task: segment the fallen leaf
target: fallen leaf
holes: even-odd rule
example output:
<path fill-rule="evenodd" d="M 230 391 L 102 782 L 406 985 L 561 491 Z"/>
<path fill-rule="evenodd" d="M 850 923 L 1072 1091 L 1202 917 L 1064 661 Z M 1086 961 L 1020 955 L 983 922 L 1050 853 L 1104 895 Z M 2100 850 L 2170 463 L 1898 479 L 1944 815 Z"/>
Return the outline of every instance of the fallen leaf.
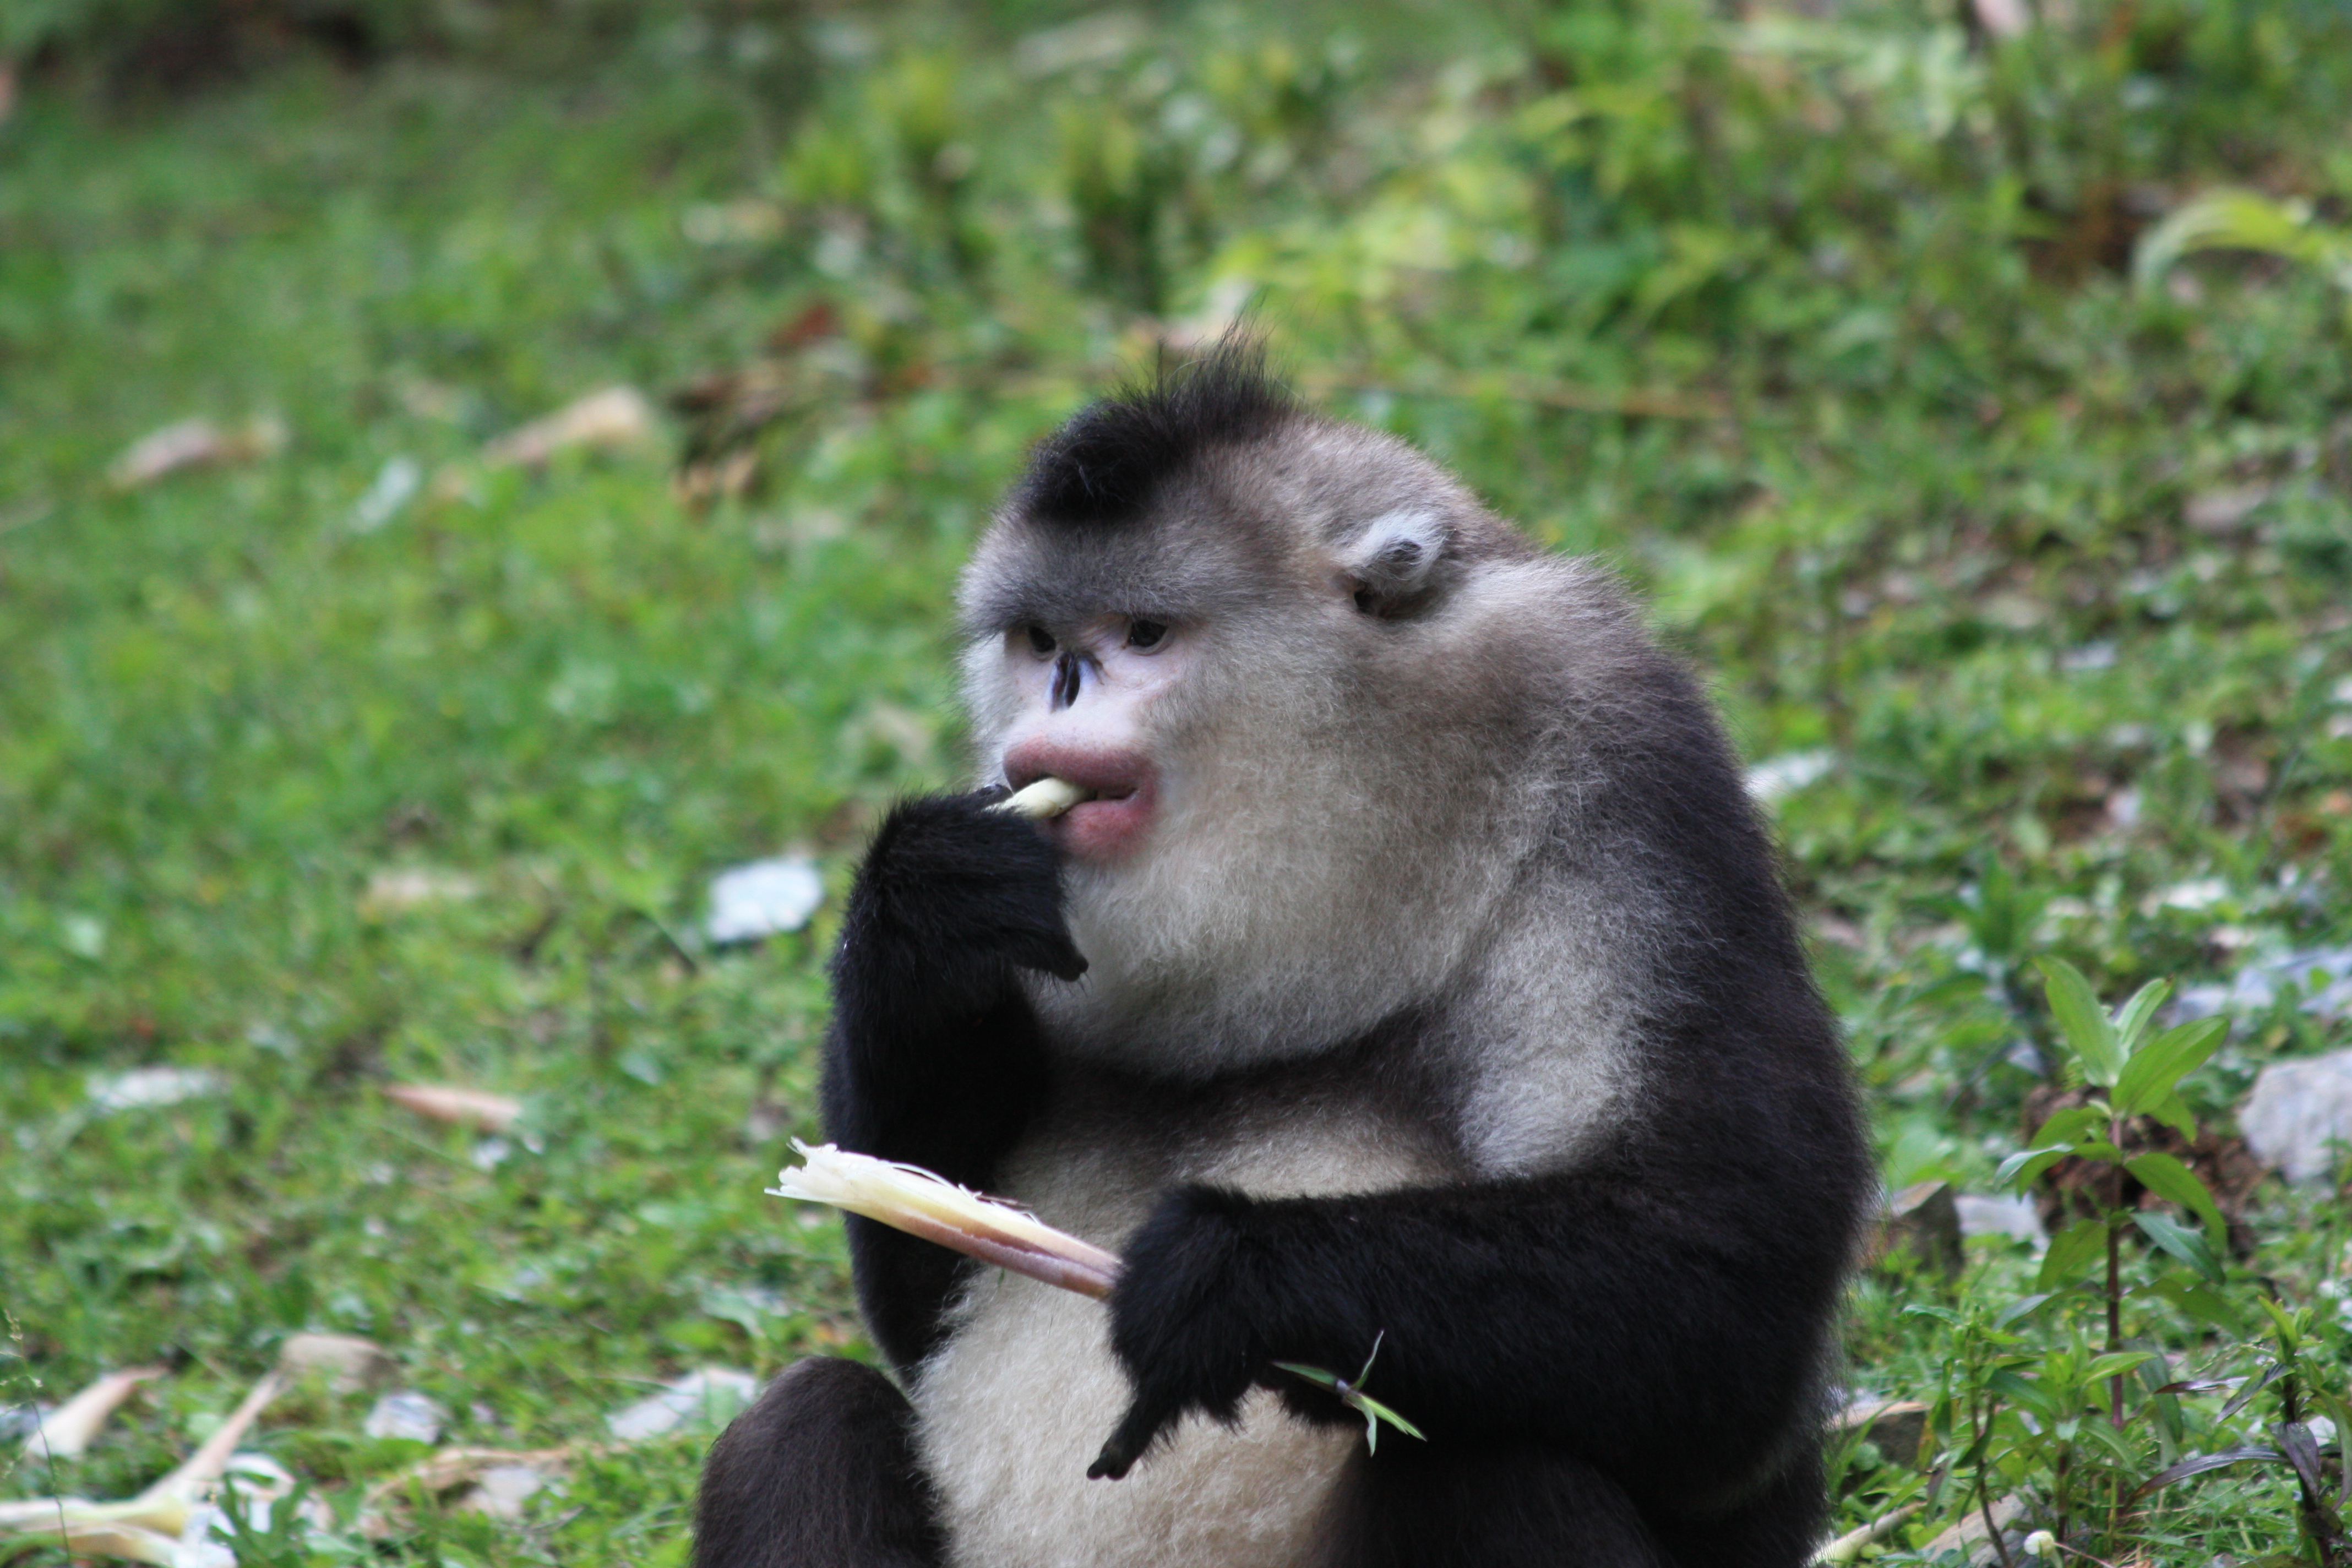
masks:
<path fill-rule="evenodd" d="M 409 868 L 382 869 L 372 875 L 358 904 L 362 915 L 375 917 L 431 903 L 463 901 L 478 896 L 482 889 L 477 880 L 461 873 L 425 868 Z"/>
<path fill-rule="evenodd" d="M 10 1555 L 18 1545 L 62 1543 L 71 1554 L 110 1556 L 182 1568 L 234 1568 L 234 1558 L 210 1538 L 213 1511 L 207 1500 L 227 1468 L 237 1445 L 265 1405 L 287 1386 L 284 1376 L 275 1369 L 254 1385 L 241 1403 L 185 1462 L 131 1500 L 103 1503 L 76 1497 L 51 1497 L 0 1502 L 0 1556 Z"/>
<path fill-rule="evenodd" d="M 109 468 L 108 484 L 121 491 L 141 488 L 184 469 L 251 460 L 275 453 L 284 446 L 288 436 L 283 422 L 265 416 L 238 429 L 229 430 L 205 418 L 190 418 L 159 428 L 133 444 Z"/>
<path fill-rule="evenodd" d="M 389 1085 L 383 1089 L 386 1098 L 427 1119 L 493 1134 L 509 1131 L 522 1115 L 521 1102 L 507 1096 L 457 1087 L 425 1085 Z"/>
<path fill-rule="evenodd" d="M 483 450 L 483 460 L 490 466 L 542 466 L 558 451 L 579 447 L 610 451 L 646 447 L 658 437 L 658 420 L 652 404 L 634 387 L 620 384 L 588 395 L 547 416 L 526 425 L 489 443 Z"/>
<path fill-rule="evenodd" d="M 37 1426 L 25 1440 L 24 1452 L 27 1459 L 79 1458 L 112 1414 L 141 1383 L 165 1375 L 166 1369 L 158 1365 L 127 1369 L 103 1375 L 53 1411 L 37 1415 Z"/>
<path fill-rule="evenodd" d="M 576 1458 L 613 1452 L 608 1445 L 579 1445 L 534 1450 L 464 1447 L 446 1447 L 368 1487 L 358 1520 L 362 1534 L 379 1540 L 398 1532 L 406 1504 L 419 1492 L 437 1500 L 462 1490 L 456 1505 L 503 1518 L 519 1517 L 522 1501 L 543 1487 L 558 1484 Z"/>

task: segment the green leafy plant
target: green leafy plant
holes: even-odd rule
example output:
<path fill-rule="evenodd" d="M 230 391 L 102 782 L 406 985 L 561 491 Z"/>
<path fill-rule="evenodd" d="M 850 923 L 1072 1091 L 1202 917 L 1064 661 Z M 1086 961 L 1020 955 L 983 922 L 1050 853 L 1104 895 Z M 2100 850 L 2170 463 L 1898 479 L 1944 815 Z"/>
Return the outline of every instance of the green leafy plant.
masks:
<path fill-rule="evenodd" d="M 2352 296 L 2352 230 L 2317 222 L 2308 203 L 2284 201 L 2245 189 L 2225 188 L 2206 193 L 2176 209 L 2140 240 L 2134 258 L 2133 274 L 2140 288 L 2153 287 L 2183 257 L 2205 251 L 2231 250 L 2258 252 L 2315 268 Z M 2347 299 L 2345 322 L 2352 329 L 2352 299 Z"/>
<path fill-rule="evenodd" d="M 1277 1362 L 1273 1364 L 1334 1394 L 1343 1404 L 1365 1416 L 1368 1451 L 1376 1452 L 1378 1428 L 1383 1421 L 1413 1438 L 1425 1440 L 1424 1435 L 1412 1423 L 1364 1392 L 1363 1386 L 1384 1340 L 1384 1330 L 1376 1334 L 1375 1342 L 1355 1379 L 1343 1379 L 1327 1370 L 1298 1363 Z"/>
<path fill-rule="evenodd" d="M 2352 1412 L 2333 1384 L 2341 1381 L 2342 1369 L 2315 1352 L 2309 1309 L 2290 1311 L 2265 1295 L 2260 1301 L 2272 1332 L 2270 1352 L 2243 1380 L 2219 1415 L 2223 1423 L 2252 1405 L 2265 1391 L 2274 1391 L 2279 1419 L 2268 1428 L 2271 1444 L 2239 1442 L 2179 1459 L 2147 1479 L 2132 1493 L 2134 1501 L 2186 1480 L 2250 1463 L 2291 1470 L 2296 1483 L 2298 1526 L 2313 1568 L 2346 1568 L 2352 1563 L 2352 1537 L 2347 1537 L 2344 1513 L 2352 1500 L 2352 1468 L 2343 1463 L 2343 1438 L 2352 1428 Z M 2179 1383 L 2160 1391 L 2178 1393 L 2228 1385 Z M 2331 1440 L 2337 1450 L 2332 1458 L 2323 1451 Z"/>
<path fill-rule="evenodd" d="M 2225 1221 L 2204 1183 L 2177 1157 L 2159 1150 L 2126 1151 L 2126 1127 L 2135 1118 L 2148 1117 L 2192 1139 L 2196 1124 L 2177 1091 L 2180 1080 L 2211 1056 L 2227 1029 L 2221 1018 L 2197 1019 L 2151 1034 L 2155 1014 L 2171 988 L 2167 981 L 2150 982 L 2111 1015 L 2102 1008 L 2087 980 L 2063 959 L 2038 960 L 2069 1065 L 2095 1092 L 2086 1101 L 2055 1111 L 2036 1130 L 2032 1147 L 2003 1161 L 1997 1178 L 2024 1194 L 2051 1167 L 2070 1157 L 2105 1169 L 2106 1197 L 2103 1213 L 2065 1226 L 2052 1238 L 2037 1282 L 2043 1290 L 2065 1289 L 2094 1262 L 2103 1259 L 2106 1356 L 2123 1356 L 2121 1246 L 2125 1231 L 2136 1228 L 2148 1242 L 2186 1265 L 2209 1285 L 2221 1282 L 2228 1236 Z M 2137 1209 L 2126 1202 L 2127 1178 L 2196 1217 L 2202 1229 L 2192 1229 L 2167 1215 Z M 2124 1425 L 2124 1366 L 2109 1370 L 2111 1423 Z"/>

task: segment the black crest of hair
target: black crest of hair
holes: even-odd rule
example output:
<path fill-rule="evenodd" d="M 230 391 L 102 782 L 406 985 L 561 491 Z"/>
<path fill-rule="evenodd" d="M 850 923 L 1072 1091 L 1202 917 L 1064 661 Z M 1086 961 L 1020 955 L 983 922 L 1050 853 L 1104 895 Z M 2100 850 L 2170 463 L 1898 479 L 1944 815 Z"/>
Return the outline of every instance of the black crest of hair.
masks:
<path fill-rule="evenodd" d="M 1263 340 L 1236 327 L 1203 355 L 1163 369 L 1149 383 L 1127 386 L 1088 405 L 1040 444 L 1011 499 L 1015 510 L 1044 521 L 1074 524 L 1115 524 L 1131 521 L 1146 510 L 1162 482 L 1207 449 L 1262 439 L 1282 431 L 1304 410 L 1269 370 Z"/>

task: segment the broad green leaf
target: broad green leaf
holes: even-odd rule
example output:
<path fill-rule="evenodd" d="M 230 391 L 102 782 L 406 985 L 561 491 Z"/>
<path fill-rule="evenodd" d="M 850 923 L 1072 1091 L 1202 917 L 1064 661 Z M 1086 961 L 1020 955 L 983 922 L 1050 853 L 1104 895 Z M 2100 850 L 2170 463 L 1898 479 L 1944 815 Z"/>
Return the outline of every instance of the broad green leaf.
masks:
<path fill-rule="evenodd" d="M 2178 1092 L 2166 1096 L 2162 1101 L 2149 1109 L 2147 1114 L 2158 1121 L 2179 1131 L 2184 1139 L 2193 1141 L 2197 1135 L 2196 1124 L 2192 1113 Z"/>
<path fill-rule="evenodd" d="M 2181 255 L 2218 248 L 2255 250 L 2336 270 L 2352 249 L 2352 240 L 2339 232 L 2311 225 L 2309 209 L 2248 190 L 2226 188 L 2207 193 L 2177 209 L 2139 240 L 2134 263 L 2135 282 L 2143 289 L 2151 286 Z"/>
<path fill-rule="evenodd" d="M 2283 1464 L 2285 1458 L 2275 1449 L 2266 1447 L 2242 1447 L 2224 1451 L 2194 1456 L 2167 1468 L 2140 1484 L 2129 1495 L 2131 1500 L 2136 1501 L 2148 1493 L 2192 1478 L 2248 1461 Z M 2301 1558 L 2288 1558 L 2286 1562 L 2300 1568 Z"/>
<path fill-rule="evenodd" d="M 2171 990 L 2170 981 L 2159 979 L 2147 983 L 2127 1001 L 2117 1016 L 2116 1025 L 2118 1040 L 2126 1058 L 2137 1049 L 2156 1010 Z"/>
<path fill-rule="evenodd" d="M 2190 1229 L 2163 1215 L 2144 1211 L 2133 1215 L 2134 1225 L 2158 1247 L 2191 1267 L 2209 1282 L 2219 1285 L 2224 1281 L 2224 1271 L 2211 1245 L 2201 1231 Z"/>
<path fill-rule="evenodd" d="M 2046 1389 L 2011 1371 L 2003 1369 L 1990 1372 L 1984 1380 L 1988 1389 L 2048 1420 L 2053 1421 L 2063 1418 L 2063 1413 Z"/>
<path fill-rule="evenodd" d="M 2102 1354 L 2094 1359 L 2085 1370 L 2084 1375 L 2086 1383 L 2098 1384 L 2132 1370 L 2156 1358 L 2151 1352 L 2120 1352 Z"/>
<path fill-rule="evenodd" d="M 1359 1393 L 1351 1402 L 1370 1415 L 1394 1426 L 1405 1434 L 1425 1441 L 1425 1435 L 1413 1424 L 1383 1404 Z"/>
<path fill-rule="evenodd" d="M 2115 1085 L 2124 1062 L 2115 1026 L 2100 1005 L 2086 978 L 2063 959 L 2043 958 L 2035 960 L 2045 979 L 2046 995 L 2066 1042 L 2090 1082 L 2105 1089 Z"/>
<path fill-rule="evenodd" d="M 2271 1320 L 2277 1332 L 2283 1352 L 2291 1357 L 2299 1346 L 2300 1333 L 2292 1316 L 2268 1297 L 2257 1297 L 2257 1303 Z"/>
<path fill-rule="evenodd" d="M 2090 1130 L 2104 1127 L 2109 1120 L 2108 1107 L 2094 1102 L 2059 1110 L 2047 1119 L 2034 1134 L 2032 1142 L 2039 1146 L 2057 1146 L 2070 1143 Z"/>
<path fill-rule="evenodd" d="M 2155 1282 L 2155 1291 L 2194 1322 L 2231 1334 L 2244 1334 L 2247 1325 L 2236 1306 L 2211 1287 L 2178 1274 L 2169 1274 Z"/>
<path fill-rule="evenodd" d="M 2037 1290 L 2053 1290 L 2067 1287 L 2094 1260 L 2105 1255 L 2105 1224 L 2098 1219 L 2085 1219 L 2068 1226 L 2052 1238 L 2036 1279 Z"/>
<path fill-rule="evenodd" d="M 2021 1194 L 2028 1190 L 2041 1173 L 2073 1151 L 2070 1144 L 2059 1144 L 2021 1152 L 2005 1159 L 1998 1168 L 1995 1178 L 1996 1184 L 2011 1184 Z"/>
<path fill-rule="evenodd" d="M 1277 1368 L 1295 1373 L 1328 1390 L 1337 1390 L 1340 1380 L 1333 1373 L 1324 1369 L 1301 1363 L 1277 1361 L 1274 1363 Z"/>
<path fill-rule="evenodd" d="M 2115 1108 L 2125 1116 L 2149 1110 L 2172 1094 L 2179 1079 L 2209 1058 L 2226 1033 L 2226 1020 L 2210 1016 L 2179 1025 L 2154 1037 L 2126 1061 L 2116 1085 Z"/>
<path fill-rule="evenodd" d="M 2004 1329 L 2028 1316 L 2053 1299 L 2054 1292 L 2039 1291 L 2021 1298 L 2000 1313 L 1995 1320 L 1996 1324 Z"/>
<path fill-rule="evenodd" d="M 2095 1419 L 2083 1424 L 2081 1436 L 2106 1450 L 2110 1458 L 2121 1465 L 2130 1466 L 2137 1462 L 2137 1456 L 2122 1434 L 2118 1432 L 2105 1419 Z"/>
<path fill-rule="evenodd" d="M 2217 1248 L 2227 1245 L 2227 1225 L 2203 1182 L 2172 1155 L 2150 1152 L 2126 1161 L 2126 1168 L 2152 1192 L 2197 1214 L 2205 1226 L 2210 1239 Z"/>

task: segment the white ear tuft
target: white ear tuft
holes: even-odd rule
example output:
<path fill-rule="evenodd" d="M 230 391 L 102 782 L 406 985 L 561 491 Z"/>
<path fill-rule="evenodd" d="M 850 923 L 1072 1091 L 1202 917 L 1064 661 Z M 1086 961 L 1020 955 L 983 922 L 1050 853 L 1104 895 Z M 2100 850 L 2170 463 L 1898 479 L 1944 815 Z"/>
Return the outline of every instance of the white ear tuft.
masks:
<path fill-rule="evenodd" d="M 1433 578 L 1450 535 L 1443 518 L 1426 510 L 1398 510 L 1371 521 L 1341 552 L 1341 578 L 1360 609 L 1371 615 L 1392 616 L 1410 607 L 1435 585 Z"/>

